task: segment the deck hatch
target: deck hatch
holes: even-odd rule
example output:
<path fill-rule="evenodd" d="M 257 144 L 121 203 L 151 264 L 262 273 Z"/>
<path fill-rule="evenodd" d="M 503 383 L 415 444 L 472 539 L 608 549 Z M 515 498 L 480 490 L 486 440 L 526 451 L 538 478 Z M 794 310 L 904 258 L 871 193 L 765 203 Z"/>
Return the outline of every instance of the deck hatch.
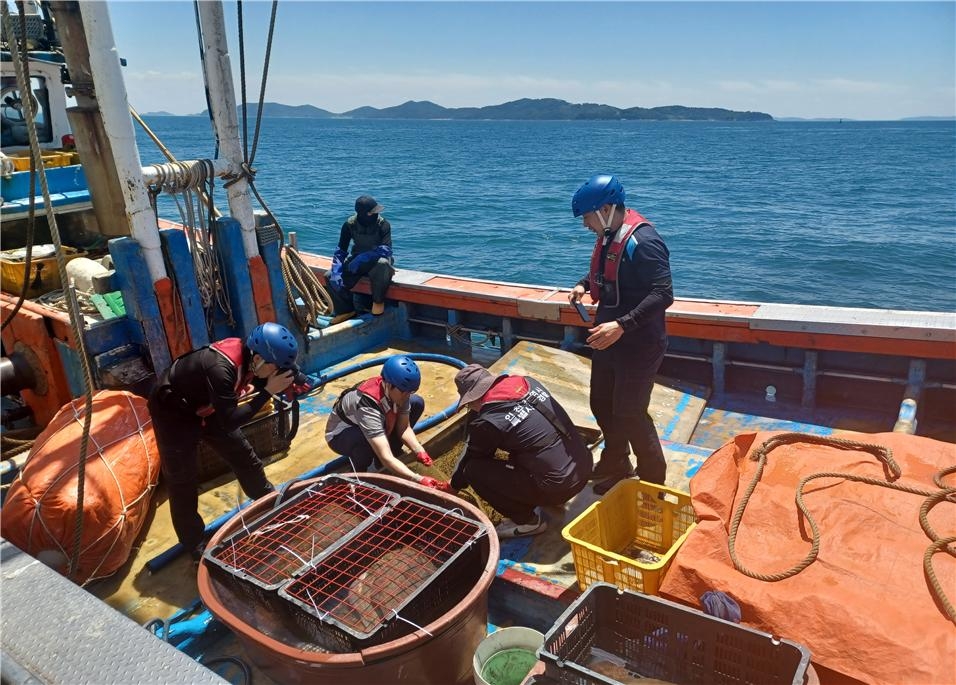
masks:
<path fill-rule="evenodd" d="M 463 577 L 479 562 L 479 546 L 473 543 L 486 531 L 483 526 L 456 513 L 410 498 L 404 498 L 379 519 L 322 558 L 314 567 L 304 570 L 279 590 L 279 595 L 287 599 L 294 609 L 292 618 L 307 638 L 332 651 L 351 652 L 406 635 L 438 618 L 460 600 Z"/>

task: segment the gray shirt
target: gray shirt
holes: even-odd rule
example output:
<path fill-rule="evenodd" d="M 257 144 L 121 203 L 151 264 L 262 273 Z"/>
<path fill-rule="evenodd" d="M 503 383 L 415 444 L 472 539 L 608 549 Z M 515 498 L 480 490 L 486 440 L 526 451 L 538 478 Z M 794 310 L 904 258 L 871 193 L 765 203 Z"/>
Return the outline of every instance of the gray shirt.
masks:
<path fill-rule="evenodd" d="M 386 414 L 393 409 L 393 404 L 387 396 L 383 396 L 377 406 L 373 404 L 371 399 L 356 389 L 352 389 L 344 394 L 340 400 L 340 408 L 343 414 L 354 424 L 358 426 L 367 440 L 386 434 Z M 329 417 L 326 429 L 326 439 L 330 440 L 351 426 L 333 411 Z M 400 415 L 409 415 L 411 405 L 410 396 L 396 412 Z"/>

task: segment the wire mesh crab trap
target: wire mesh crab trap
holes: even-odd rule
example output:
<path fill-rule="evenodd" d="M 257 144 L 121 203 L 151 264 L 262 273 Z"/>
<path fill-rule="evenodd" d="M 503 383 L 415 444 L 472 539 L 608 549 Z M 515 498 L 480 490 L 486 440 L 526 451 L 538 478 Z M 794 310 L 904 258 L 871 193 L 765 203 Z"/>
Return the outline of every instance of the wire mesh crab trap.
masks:
<path fill-rule="evenodd" d="M 317 557 L 370 524 L 390 506 L 399 500 L 399 495 L 377 487 L 337 476 L 330 476 L 308 487 L 251 523 L 244 523 L 240 530 L 205 552 L 205 557 L 212 576 L 251 601 L 275 601 L 274 591 Z"/>
<path fill-rule="evenodd" d="M 467 579 L 472 568 L 481 563 L 478 538 L 487 533 L 484 526 L 459 514 L 410 498 L 404 498 L 380 518 L 281 588 L 278 595 L 287 599 L 292 619 L 307 639 L 330 651 L 343 653 L 356 651 L 402 637 L 440 617 L 454 606 L 471 586 Z"/>

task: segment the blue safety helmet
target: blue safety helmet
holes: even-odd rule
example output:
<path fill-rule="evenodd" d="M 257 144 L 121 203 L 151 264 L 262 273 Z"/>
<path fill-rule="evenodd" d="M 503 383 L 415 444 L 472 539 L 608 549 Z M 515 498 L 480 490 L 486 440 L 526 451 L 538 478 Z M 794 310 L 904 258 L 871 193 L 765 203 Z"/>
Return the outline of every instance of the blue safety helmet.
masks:
<path fill-rule="evenodd" d="M 574 217 L 579 217 L 587 213 L 595 211 L 606 204 L 619 205 L 625 205 L 625 192 L 622 185 L 615 175 L 598 174 L 593 176 L 576 191 L 572 199 L 572 209 Z"/>
<path fill-rule="evenodd" d="M 386 382 L 403 392 L 415 392 L 421 385 L 421 373 L 416 363 L 408 355 L 397 355 L 389 358 L 382 367 L 382 377 Z"/>
<path fill-rule="evenodd" d="M 249 335 L 246 342 L 247 347 L 254 353 L 258 354 L 268 363 L 274 364 L 281 369 L 294 367 L 297 358 L 298 344 L 296 339 L 287 328 L 277 323 L 269 322 L 258 326 Z"/>

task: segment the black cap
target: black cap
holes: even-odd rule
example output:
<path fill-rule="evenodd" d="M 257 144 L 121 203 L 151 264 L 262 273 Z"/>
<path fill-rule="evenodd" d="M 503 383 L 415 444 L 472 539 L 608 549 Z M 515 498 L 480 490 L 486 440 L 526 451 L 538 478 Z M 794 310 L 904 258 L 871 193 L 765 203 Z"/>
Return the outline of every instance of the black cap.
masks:
<path fill-rule="evenodd" d="M 356 199 L 355 204 L 355 211 L 364 214 L 378 214 L 382 212 L 384 208 L 370 195 L 363 195 Z"/>

